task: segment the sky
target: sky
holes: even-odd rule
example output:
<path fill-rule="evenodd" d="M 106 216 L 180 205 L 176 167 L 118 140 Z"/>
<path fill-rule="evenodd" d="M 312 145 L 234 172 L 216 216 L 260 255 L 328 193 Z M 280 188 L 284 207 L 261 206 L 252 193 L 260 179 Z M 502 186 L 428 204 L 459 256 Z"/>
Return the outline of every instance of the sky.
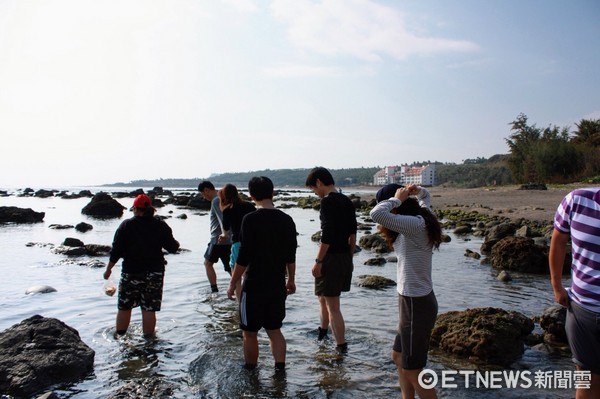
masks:
<path fill-rule="evenodd" d="M 508 153 L 509 124 L 523 112 L 531 125 L 571 127 L 583 119 L 600 119 L 600 2 L 593 0 L 223 0 L 0 0 L 0 187 L 30 187 L 50 188 L 165 178 L 204 178 L 217 173 L 324 166 L 331 169 L 382 166 L 427 161 L 453 162 Z"/>

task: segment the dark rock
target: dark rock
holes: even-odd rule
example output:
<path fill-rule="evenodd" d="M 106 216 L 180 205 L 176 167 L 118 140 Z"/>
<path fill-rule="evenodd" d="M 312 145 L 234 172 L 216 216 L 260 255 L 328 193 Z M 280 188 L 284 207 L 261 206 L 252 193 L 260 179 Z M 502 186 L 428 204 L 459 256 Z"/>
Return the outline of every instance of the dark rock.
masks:
<path fill-rule="evenodd" d="M 183 213 L 185 214 L 181 214 L 177 216 L 178 219 L 182 219 L 184 220 L 188 218 L 187 214 Z"/>
<path fill-rule="evenodd" d="M 202 196 L 198 194 L 190 199 L 189 197 L 185 197 L 187 202 L 183 205 L 186 205 L 192 208 L 204 210 L 210 210 L 211 206 L 211 202 L 206 200 Z"/>
<path fill-rule="evenodd" d="M 54 195 L 54 191 L 41 189 L 37 191 L 36 191 L 34 195 L 36 197 L 42 198 L 46 198 L 53 197 Z"/>
<path fill-rule="evenodd" d="M 93 229 L 93 226 L 87 223 L 83 222 L 81 222 L 75 226 L 75 229 L 80 232 L 86 232 Z"/>
<path fill-rule="evenodd" d="M 446 352 L 469 360 L 473 362 L 505 366 L 509 365 L 520 357 L 524 351 L 524 339 L 533 331 L 534 325 L 532 320 L 520 313 L 501 309 L 487 307 L 448 312 L 439 316 L 432 332 L 430 344 Z"/>
<path fill-rule="evenodd" d="M 0 209 L 0 223 L 35 223 L 42 222 L 45 216 L 45 212 L 36 212 L 29 208 L 25 209 L 16 207 L 6 207 L 2 206 Z"/>
<path fill-rule="evenodd" d="M 544 331 L 544 341 L 549 344 L 568 344 L 565 328 L 567 309 L 559 305 L 555 305 L 545 309 L 540 318 L 540 326 Z"/>
<path fill-rule="evenodd" d="M 80 240 L 76 238 L 67 238 L 63 241 L 62 245 L 72 247 L 82 247 L 86 245 Z"/>
<path fill-rule="evenodd" d="M 77 247 L 73 247 L 62 245 L 60 245 L 52 249 L 52 252 L 56 254 L 71 256 L 81 256 L 86 254 L 86 248 L 83 246 Z"/>
<path fill-rule="evenodd" d="M 385 258 L 381 257 L 374 257 L 376 258 L 371 258 L 364 262 L 365 265 L 372 266 L 383 266 L 387 262 Z"/>
<path fill-rule="evenodd" d="M 491 264 L 494 268 L 530 273 L 545 274 L 549 273 L 548 254 L 548 248 L 537 246 L 532 239 L 524 237 L 508 237 L 501 240 L 492 248 L 492 252 L 490 258 Z"/>
<path fill-rule="evenodd" d="M 465 235 L 471 233 L 473 230 L 471 226 L 469 225 L 464 225 L 464 224 L 456 227 L 453 232 L 456 235 Z"/>
<path fill-rule="evenodd" d="M 377 253 L 388 253 L 392 251 L 387 244 L 384 237 L 380 234 L 368 234 L 362 236 L 359 240 L 359 245 L 362 247 L 370 250 Z"/>
<path fill-rule="evenodd" d="M 48 228 L 57 230 L 70 229 L 74 227 L 73 225 L 68 225 L 54 224 L 50 224 L 48 227 Z"/>
<path fill-rule="evenodd" d="M 82 209 L 82 213 L 91 216 L 99 218 L 120 218 L 123 214 L 123 210 L 126 208 L 108 194 L 101 192 L 95 195 L 90 202 Z"/>
<path fill-rule="evenodd" d="M 125 399 L 129 398 L 133 399 L 142 398 L 172 398 L 175 392 L 175 385 L 159 377 L 151 377 L 149 378 L 145 378 L 141 380 L 129 381 L 115 392 L 109 395 L 107 399 Z"/>
<path fill-rule="evenodd" d="M 95 353 L 92 349 L 82 342 L 77 331 L 56 319 L 35 315 L 19 323 L 0 333 L 0 392 L 18 397 L 29 397 L 51 386 L 79 381 L 92 371 Z"/>
<path fill-rule="evenodd" d="M 319 231 L 311 235 L 311 241 L 316 242 L 320 242 L 322 235 L 322 231 Z"/>
<path fill-rule="evenodd" d="M 512 280 L 512 276 L 506 271 L 504 270 L 500 272 L 497 277 L 496 277 L 498 281 L 507 282 Z"/>
<path fill-rule="evenodd" d="M 529 183 L 525 184 L 522 184 L 519 188 L 519 190 L 547 190 L 547 186 L 545 184 L 541 183 Z"/>
<path fill-rule="evenodd" d="M 91 256 L 104 256 L 109 254 L 112 248 L 112 247 L 107 245 L 91 244 L 87 244 L 86 246 L 85 244 L 86 255 Z"/>
<path fill-rule="evenodd" d="M 356 281 L 357 286 L 374 289 L 381 289 L 396 285 L 396 282 L 387 278 L 381 276 L 367 275 L 362 275 L 357 277 L 357 283 Z"/>
<path fill-rule="evenodd" d="M 481 257 L 481 255 L 480 254 L 469 249 L 465 249 L 464 257 L 470 257 L 476 259 L 480 259 Z"/>

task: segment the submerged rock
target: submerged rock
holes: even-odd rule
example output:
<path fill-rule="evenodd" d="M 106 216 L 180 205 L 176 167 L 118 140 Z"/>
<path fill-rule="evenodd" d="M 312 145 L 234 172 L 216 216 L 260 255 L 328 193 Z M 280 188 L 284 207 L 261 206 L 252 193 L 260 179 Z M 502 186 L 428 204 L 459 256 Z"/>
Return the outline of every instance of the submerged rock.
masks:
<path fill-rule="evenodd" d="M 27 295 L 31 294 L 44 293 L 48 293 L 54 292 L 58 291 L 54 288 L 50 286 L 46 285 L 36 285 L 28 288 L 25 293 Z"/>
<path fill-rule="evenodd" d="M 374 289 L 381 289 L 396 285 L 396 282 L 390 279 L 381 276 L 369 275 L 362 275 L 357 277 L 357 283 L 356 281 L 357 286 Z"/>
<path fill-rule="evenodd" d="M 58 320 L 35 315 L 19 323 L 0 333 L 0 392 L 17 397 L 30 397 L 48 387 L 58 384 L 77 382 L 90 373 L 93 369 L 95 352 L 81 340 L 78 331 Z"/>
<path fill-rule="evenodd" d="M 95 194 L 90 202 L 82 209 L 81 213 L 91 216 L 101 218 L 120 218 L 123 214 L 123 210 L 126 208 L 108 194 L 103 192 Z"/>
<path fill-rule="evenodd" d="M 45 212 L 36 212 L 29 208 L 20 208 L 11 206 L 7 207 L 3 206 L 0 209 L 0 223 L 35 223 L 42 222 L 45 216 Z"/>

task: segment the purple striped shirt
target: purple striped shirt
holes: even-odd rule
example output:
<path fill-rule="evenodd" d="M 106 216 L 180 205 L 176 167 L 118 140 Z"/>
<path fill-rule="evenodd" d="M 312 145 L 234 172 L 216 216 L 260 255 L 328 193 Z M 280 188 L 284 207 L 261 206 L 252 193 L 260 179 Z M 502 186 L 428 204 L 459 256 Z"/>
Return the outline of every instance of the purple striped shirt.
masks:
<path fill-rule="evenodd" d="M 572 249 L 572 283 L 570 293 L 571 298 L 587 309 L 596 312 L 600 312 L 600 188 L 586 188 L 574 190 L 563 199 L 556 212 L 554 220 L 554 227 L 561 232 L 571 235 Z"/>

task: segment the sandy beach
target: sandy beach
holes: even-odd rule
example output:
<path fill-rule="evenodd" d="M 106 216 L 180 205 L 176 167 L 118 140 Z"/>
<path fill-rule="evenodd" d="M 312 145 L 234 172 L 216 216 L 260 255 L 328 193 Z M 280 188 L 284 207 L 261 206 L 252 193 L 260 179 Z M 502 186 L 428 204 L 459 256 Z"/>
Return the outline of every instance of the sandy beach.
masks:
<path fill-rule="evenodd" d="M 470 189 L 438 186 L 427 188 L 432 196 L 432 208 L 437 209 L 458 209 L 466 211 L 476 211 L 483 214 L 504 216 L 513 219 L 526 219 L 538 221 L 546 221 L 551 224 L 556 210 L 564 196 L 574 189 L 592 185 L 574 184 L 562 185 L 558 187 L 550 187 L 546 190 L 520 190 L 518 185 L 474 188 Z"/>

